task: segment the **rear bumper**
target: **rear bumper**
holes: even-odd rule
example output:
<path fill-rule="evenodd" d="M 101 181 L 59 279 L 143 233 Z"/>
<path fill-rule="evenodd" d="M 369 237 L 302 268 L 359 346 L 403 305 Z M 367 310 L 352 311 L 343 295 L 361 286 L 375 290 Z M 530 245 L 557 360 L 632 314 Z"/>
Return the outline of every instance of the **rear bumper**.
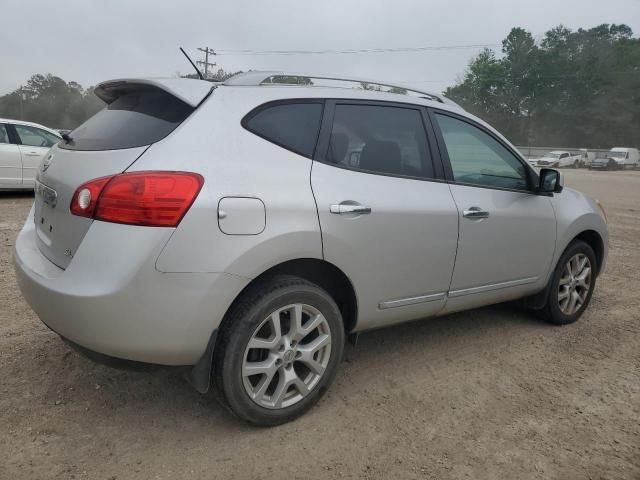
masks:
<path fill-rule="evenodd" d="M 24 297 L 45 324 L 58 334 L 85 348 L 106 355 L 127 360 L 165 365 L 194 365 L 206 349 L 209 337 L 218 326 L 232 301 L 250 279 L 222 273 L 163 273 L 155 270 L 155 260 L 171 235 L 172 229 L 140 227 L 94 222 L 87 233 L 68 268 L 63 271 L 43 256 L 36 244 L 36 232 L 30 215 L 15 244 L 14 257 L 17 279 Z"/>

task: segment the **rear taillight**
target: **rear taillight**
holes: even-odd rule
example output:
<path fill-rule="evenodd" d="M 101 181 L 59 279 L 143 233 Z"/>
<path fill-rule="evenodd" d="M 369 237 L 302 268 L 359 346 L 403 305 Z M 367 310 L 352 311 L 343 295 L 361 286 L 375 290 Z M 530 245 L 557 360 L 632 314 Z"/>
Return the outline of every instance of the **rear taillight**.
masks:
<path fill-rule="evenodd" d="M 156 172 L 146 171 L 119 174 L 114 176 L 98 178 L 81 185 L 74 193 L 70 208 L 72 214 L 109 222 L 146 226 L 171 227 L 177 226 L 192 204 L 204 183 L 203 177 L 199 174 L 184 172 Z"/>

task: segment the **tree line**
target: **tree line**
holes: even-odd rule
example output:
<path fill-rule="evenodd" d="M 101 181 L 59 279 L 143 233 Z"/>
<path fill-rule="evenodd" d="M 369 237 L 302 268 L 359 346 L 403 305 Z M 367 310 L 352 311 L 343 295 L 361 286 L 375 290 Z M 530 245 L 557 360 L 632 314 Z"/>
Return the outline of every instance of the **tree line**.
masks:
<path fill-rule="evenodd" d="M 67 82 L 60 78 L 49 74 L 35 74 L 24 85 L 10 93 L 0 97 L 0 117 L 30 121 L 42 124 L 52 128 L 65 129 L 73 129 L 102 108 L 104 104 L 93 92 L 93 88 L 84 89 L 78 82 Z"/>
<path fill-rule="evenodd" d="M 524 145 L 608 148 L 615 146 L 640 146 L 640 41 L 627 25 L 604 24 L 593 28 L 573 31 L 561 25 L 549 30 L 540 41 L 535 41 L 531 33 L 521 28 L 513 28 L 503 41 L 501 55 L 487 48 L 471 61 L 463 79 L 456 85 L 447 89 L 445 95 L 494 126 L 517 145 Z"/>

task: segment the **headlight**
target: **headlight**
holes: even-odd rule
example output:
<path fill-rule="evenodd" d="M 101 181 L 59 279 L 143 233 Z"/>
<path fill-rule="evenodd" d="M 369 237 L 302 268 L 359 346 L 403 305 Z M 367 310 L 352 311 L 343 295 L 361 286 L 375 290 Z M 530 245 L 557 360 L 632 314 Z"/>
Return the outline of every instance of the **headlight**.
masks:
<path fill-rule="evenodd" d="M 601 212 L 605 223 L 608 223 L 607 218 L 606 212 L 601 202 L 600 201 L 596 199 L 595 201 Z"/>

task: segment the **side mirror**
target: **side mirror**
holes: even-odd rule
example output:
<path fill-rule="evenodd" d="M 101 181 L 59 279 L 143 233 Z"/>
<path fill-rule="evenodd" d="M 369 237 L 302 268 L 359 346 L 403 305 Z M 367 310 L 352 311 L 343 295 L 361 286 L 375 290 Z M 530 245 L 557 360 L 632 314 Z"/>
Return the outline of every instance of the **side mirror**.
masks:
<path fill-rule="evenodd" d="M 538 193 L 548 194 L 555 193 L 559 193 L 563 191 L 564 183 L 562 173 L 555 169 L 544 168 L 540 170 L 539 179 Z"/>

